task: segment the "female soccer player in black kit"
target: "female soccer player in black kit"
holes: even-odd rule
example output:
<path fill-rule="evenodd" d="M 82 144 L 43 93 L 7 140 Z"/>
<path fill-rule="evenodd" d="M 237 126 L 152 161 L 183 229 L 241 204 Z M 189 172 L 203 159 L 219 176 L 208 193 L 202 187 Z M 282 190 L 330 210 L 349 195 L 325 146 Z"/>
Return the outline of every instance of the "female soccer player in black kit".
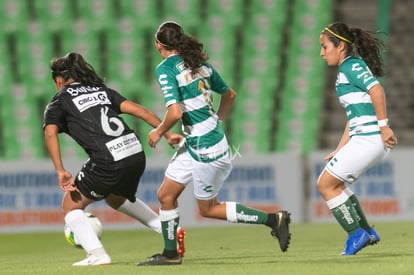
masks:
<path fill-rule="evenodd" d="M 44 131 L 45 143 L 57 174 L 60 187 L 65 193 L 62 204 L 65 216 L 65 222 L 75 235 L 81 245 L 87 253 L 87 258 L 72 265 L 79 266 L 111 264 L 111 259 L 105 250 L 101 242 L 95 234 L 83 211 L 87 205 L 104 198 L 109 206 L 138 220 L 158 233 L 161 233 L 161 224 L 158 215 L 144 203 L 135 197 L 139 181 L 144 171 L 146 162 L 145 155 L 139 139 L 119 115 L 125 113 L 138 117 L 153 127 L 158 126 L 161 121 L 155 114 L 142 106 L 127 100 L 116 91 L 107 87 L 90 64 L 89 65 L 79 53 L 70 53 L 65 56 L 54 59 L 51 63 L 52 76 L 58 92 L 54 95 L 45 110 L 43 127 Z M 74 178 L 64 167 L 60 151 L 58 136 L 61 132 L 68 134 L 85 150 L 89 158 Z M 164 135 L 171 147 L 182 139 L 181 135 L 168 132 Z M 184 254 L 184 245 L 182 241 L 180 251 Z"/>

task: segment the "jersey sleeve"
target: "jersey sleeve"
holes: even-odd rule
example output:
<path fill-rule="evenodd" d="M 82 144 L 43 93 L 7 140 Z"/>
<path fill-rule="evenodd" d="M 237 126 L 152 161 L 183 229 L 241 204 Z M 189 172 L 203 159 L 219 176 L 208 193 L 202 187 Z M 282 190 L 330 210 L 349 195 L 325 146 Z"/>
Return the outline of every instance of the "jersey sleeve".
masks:
<path fill-rule="evenodd" d="M 379 83 L 377 79 L 375 78 L 366 64 L 362 59 L 353 59 L 349 60 L 344 68 L 344 72 L 351 83 L 359 88 L 364 91 L 367 92 L 375 85 Z"/>
<path fill-rule="evenodd" d="M 61 105 L 61 100 L 57 93 L 50 101 L 46 107 L 44 114 L 43 126 L 43 130 L 47 125 L 52 124 L 57 125 L 59 129 L 59 132 L 63 131 L 61 123 L 63 114 L 63 109 Z"/>
<path fill-rule="evenodd" d="M 166 108 L 167 107 L 172 104 L 179 102 L 179 98 L 178 89 L 179 89 L 177 80 L 175 76 L 174 71 L 170 68 L 166 66 L 158 66 L 156 70 L 156 78 L 161 89 L 164 98 L 165 104 Z"/>
<path fill-rule="evenodd" d="M 205 64 L 212 70 L 212 73 L 210 79 L 210 88 L 214 91 L 221 94 L 226 93 L 229 88 L 229 87 L 218 72 L 208 63 Z"/>
<path fill-rule="evenodd" d="M 122 113 L 120 109 L 120 106 L 123 101 L 128 100 L 118 92 L 112 89 L 108 88 L 107 93 L 110 101 L 111 101 L 113 109 L 119 114 Z"/>

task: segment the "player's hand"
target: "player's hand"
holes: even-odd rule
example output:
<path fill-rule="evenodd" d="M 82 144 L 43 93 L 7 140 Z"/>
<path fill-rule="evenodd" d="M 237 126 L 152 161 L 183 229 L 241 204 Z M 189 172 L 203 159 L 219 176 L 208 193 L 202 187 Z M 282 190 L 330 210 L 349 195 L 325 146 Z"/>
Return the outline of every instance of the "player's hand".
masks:
<path fill-rule="evenodd" d="M 155 148 L 157 143 L 158 143 L 161 138 L 161 136 L 158 132 L 157 129 L 154 129 L 150 131 L 148 135 L 148 145 L 149 143 L 150 147 Z"/>
<path fill-rule="evenodd" d="M 170 134 L 167 138 L 167 141 L 169 145 L 173 148 L 175 148 L 175 145 L 179 144 L 183 141 L 184 137 L 182 135 L 173 133 L 174 134 Z"/>
<path fill-rule="evenodd" d="M 336 154 L 338 151 L 339 150 L 335 150 L 335 151 L 330 152 L 328 155 L 323 158 L 325 160 L 329 162 Z"/>
<path fill-rule="evenodd" d="M 65 170 L 57 172 L 60 188 L 64 191 L 72 191 L 76 190 L 75 182 L 73 176 L 68 171 Z"/>
<path fill-rule="evenodd" d="M 380 127 L 381 132 L 381 136 L 383 141 L 386 148 L 392 149 L 394 145 L 398 144 L 398 141 L 393 132 L 391 128 L 387 126 L 383 126 L 385 127 Z"/>

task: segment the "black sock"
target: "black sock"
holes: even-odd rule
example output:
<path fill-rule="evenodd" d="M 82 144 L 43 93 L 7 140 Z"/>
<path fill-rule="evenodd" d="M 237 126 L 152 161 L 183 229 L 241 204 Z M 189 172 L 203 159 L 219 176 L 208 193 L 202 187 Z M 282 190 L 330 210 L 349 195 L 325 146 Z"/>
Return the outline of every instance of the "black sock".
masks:
<path fill-rule="evenodd" d="M 168 258 L 176 258 L 178 255 L 177 250 L 168 250 L 164 249 L 162 255 Z"/>
<path fill-rule="evenodd" d="M 270 227 L 270 228 L 274 228 L 277 223 L 277 221 L 276 214 L 272 213 L 269 213 L 268 216 L 268 218 L 266 222 L 266 225 Z"/>

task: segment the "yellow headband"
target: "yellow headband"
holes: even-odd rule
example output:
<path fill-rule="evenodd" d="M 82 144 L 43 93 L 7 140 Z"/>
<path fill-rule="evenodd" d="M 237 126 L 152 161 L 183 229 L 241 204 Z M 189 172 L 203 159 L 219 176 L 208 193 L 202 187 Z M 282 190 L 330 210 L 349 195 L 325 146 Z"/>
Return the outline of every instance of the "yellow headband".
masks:
<path fill-rule="evenodd" d="M 329 32 L 331 34 L 339 39 L 351 44 L 353 43 L 348 39 L 342 36 L 337 34 L 327 27 L 325 27 L 325 30 Z"/>

